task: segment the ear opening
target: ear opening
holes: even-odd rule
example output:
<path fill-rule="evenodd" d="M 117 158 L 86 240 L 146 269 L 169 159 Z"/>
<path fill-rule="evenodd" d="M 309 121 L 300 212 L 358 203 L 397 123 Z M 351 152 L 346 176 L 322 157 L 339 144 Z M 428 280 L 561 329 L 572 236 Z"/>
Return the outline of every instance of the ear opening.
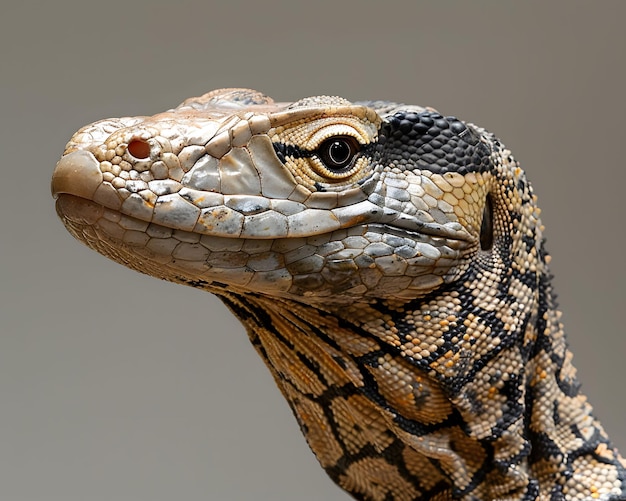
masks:
<path fill-rule="evenodd" d="M 493 202 L 491 196 L 488 194 L 485 201 L 485 205 L 480 233 L 480 242 L 481 250 L 487 251 L 492 249 L 494 240 L 493 227 Z"/>

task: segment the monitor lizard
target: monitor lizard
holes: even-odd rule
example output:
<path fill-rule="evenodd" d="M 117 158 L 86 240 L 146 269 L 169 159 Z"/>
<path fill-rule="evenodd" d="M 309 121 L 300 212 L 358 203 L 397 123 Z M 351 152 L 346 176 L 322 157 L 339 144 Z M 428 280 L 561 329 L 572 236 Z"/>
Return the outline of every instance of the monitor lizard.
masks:
<path fill-rule="evenodd" d="M 259 92 L 246 89 L 221 89 L 187 100 L 174 109 L 153 116 L 106 119 L 81 128 L 70 140 L 51 180 L 57 211 L 70 234 L 100 253 L 136 271 L 215 293 L 245 325 L 251 342 L 267 364 L 318 461 L 332 479 L 358 500 L 626 500 L 626 464 L 612 445 L 579 387 L 552 290 L 539 207 L 528 180 L 509 150 L 488 131 L 430 108 L 384 101 L 352 102 L 339 97 L 315 96 L 292 103 L 278 103 Z"/>

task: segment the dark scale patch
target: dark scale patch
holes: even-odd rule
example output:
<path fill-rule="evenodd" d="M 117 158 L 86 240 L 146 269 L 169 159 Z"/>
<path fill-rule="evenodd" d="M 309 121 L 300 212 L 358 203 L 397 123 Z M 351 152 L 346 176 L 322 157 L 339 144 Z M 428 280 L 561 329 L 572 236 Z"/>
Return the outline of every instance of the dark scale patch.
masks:
<path fill-rule="evenodd" d="M 527 431 L 527 436 L 529 440 L 533 445 L 531 452 L 530 450 L 529 458 L 532 464 L 547 458 L 554 458 L 563 456 L 563 451 L 546 433 L 533 431 L 531 427 Z"/>
<path fill-rule="evenodd" d="M 559 402 L 555 400 L 553 403 L 552 408 L 553 406 L 552 414 L 552 418 L 554 422 L 554 423 L 557 427 L 560 425 L 561 421 L 561 417 L 559 411 L 558 413 Z"/>
<path fill-rule="evenodd" d="M 525 178 L 526 177 L 520 176 L 517 181 L 516 189 L 521 193 L 528 193 L 532 196 L 533 191 Z"/>
<path fill-rule="evenodd" d="M 181 281 L 190 286 L 196 288 L 204 289 L 205 288 L 210 284 L 210 282 L 203 280 L 187 280 L 181 277 Z"/>
<path fill-rule="evenodd" d="M 531 479 L 528 486 L 523 498 L 522 497 L 522 501 L 537 501 L 539 494 L 539 482 L 535 479 Z"/>
<path fill-rule="evenodd" d="M 368 444 L 356 453 L 352 454 L 346 452 L 343 457 L 338 460 L 336 464 L 325 469 L 327 473 L 335 482 L 339 483 L 345 471 L 354 463 L 366 458 L 378 458 L 382 457 L 390 464 L 394 465 L 400 475 L 410 484 L 418 486 L 422 494 L 413 501 L 427 501 L 439 494 L 450 492 L 450 485 L 444 481 L 439 482 L 430 489 L 425 491 L 420 488 L 421 484 L 420 479 L 411 473 L 406 467 L 402 459 L 402 453 L 407 446 L 396 437 L 389 446 L 382 451 L 380 451 Z M 369 501 L 372 497 L 358 493 L 350 492 L 354 498 Z M 436 461 L 432 461 L 433 466 L 439 470 L 443 477 L 447 476 L 445 472 Z M 393 501 L 396 499 L 393 493 L 388 493 L 384 499 Z M 476 487 L 473 481 L 471 485 L 466 491 L 470 492 Z M 482 476 L 483 472 L 479 472 L 478 475 Z"/>
<path fill-rule="evenodd" d="M 322 368 L 317 360 L 312 359 L 307 357 L 306 355 L 296 351 L 296 356 L 301 364 L 308 369 L 317 376 L 324 387 L 329 388 L 334 388 L 332 381 L 328 381 L 325 377 Z M 287 345 L 289 344 L 283 337 L 282 341 Z"/>
<path fill-rule="evenodd" d="M 444 117 L 436 112 L 426 111 L 419 113 L 408 111 L 400 111 L 385 119 L 379 133 L 377 153 L 380 158 L 376 159 L 385 166 L 392 163 L 397 167 L 411 169 L 419 168 L 441 173 L 452 171 L 464 174 L 470 172 L 483 172 L 491 169 L 490 150 L 486 144 L 481 141 L 480 136 L 473 127 L 453 117 Z"/>
<path fill-rule="evenodd" d="M 319 326 L 312 324 L 307 324 L 307 326 L 318 339 L 322 340 L 324 344 L 331 347 L 339 352 L 344 352 L 335 339 L 326 334 L 326 332 L 319 328 Z M 371 337 L 371 335 L 361 330 L 356 326 L 341 319 L 337 319 L 340 327 L 345 329 L 348 328 L 351 332 L 361 331 L 363 337 Z M 325 318 L 334 318 L 332 315 L 322 310 L 317 310 L 318 316 Z"/>
<path fill-rule="evenodd" d="M 402 458 L 402 452 L 407 446 L 397 438 L 383 452 L 382 454 L 389 463 L 396 466 L 401 476 L 402 476 L 414 485 L 420 485 L 419 478 L 413 475 L 406 467 Z M 434 466 L 438 469 L 445 478 L 445 471 L 434 461 Z M 426 496 L 427 492 L 421 497 L 424 499 L 429 499 L 431 498 Z"/>
<path fill-rule="evenodd" d="M 467 425 L 463 419 L 458 409 L 454 408 L 450 414 L 442 421 L 432 424 L 426 424 L 415 420 L 409 419 L 397 413 L 394 417 L 394 422 L 398 427 L 416 437 L 420 437 L 435 433 L 443 433 L 446 429 L 459 428 L 464 429 Z"/>
<path fill-rule="evenodd" d="M 505 381 L 500 393 L 507 397 L 507 401 L 502 410 L 503 415 L 498 420 L 496 424 L 493 428 L 491 440 L 501 437 L 503 433 L 510 429 L 512 424 L 518 420 L 524 413 L 525 409 L 525 401 L 521 398 L 524 391 L 524 379 L 523 375 L 517 374 L 509 374 L 509 380 Z"/>
<path fill-rule="evenodd" d="M 483 396 L 472 388 L 469 388 L 464 391 L 464 396 L 467 400 L 471 411 L 474 415 L 479 415 L 485 413 L 487 410 L 485 404 L 479 399 Z M 469 428 L 463 429 L 467 434 L 471 434 Z"/>
<path fill-rule="evenodd" d="M 347 365 L 345 361 L 341 356 L 333 355 L 332 357 L 335 362 L 343 369 L 345 370 L 347 369 Z"/>
<path fill-rule="evenodd" d="M 314 152 L 305 150 L 294 145 L 278 142 L 274 142 L 273 147 L 277 156 L 282 163 L 286 163 L 286 158 L 288 157 L 296 159 L 301 158 L 309 158 L 314 156 Z"/>
<path fill-rule="evenodd" d="M 378 389 L 378 384 L 374 377 L 366 368 L 367 366 L 374 368 L 378 367 L 378 359 L 385 356 L 386 352 L 384 351 L 374 351 L 355 359 L 360 369 L 361 376 L 364 382 L 364 386 L 359 388 L 359 390 L 363 395 L 382 409 L 389 410 L 395 413 L 394 408 L 389 405 L 384 397 L 380 393 Z"/>
<path fill-rule="evenodd" d="M 536 239 L 534 235 L 526 235 L 526 234 L 521 236 L 521 240 L 524 245 L 526 246 L 526 250 L 529 255 L 532 249 L 536 246 Z"/>
<path fill-rule="evenodd" d="M 380 350 L 372 351 L 360 356 L 356 359 L 360 364 L 375 368 L 380 367 L 379 359 L 384 357 L 387 353 L 391 353 L 387 350 L 382 349 Z M 391 352 L 394 356 L 398 354 L 395 352 Z"/>
<path fill-rule="evenodd" d="M 600 444 L 607 444 L 611 447 L 606 438 L 601 434 L 599 429 L 595 427 L 593 434 L 589 437 L 584 437 L 577 426 L 571 426 L 570 429 L 574 435 L 581 439 L 582 445 L 577 449 L 569 453 L 568 456 L 569 461 L 572 462 L 577 458 L 585 456 L 594 457 L 596 460 L 610 464 L 610 461 L 597 454 L 597 449 Z"/>
<path fill-rule="evenodd" d="M 347 398 L 353 395 L 360 394 L 363 392 L 351 383 L 346 384 L 341 386 L 335 385 L 327 387 L 321 394 L 315 395 L 311 393 L 303 393 L 299 390 L 295 389 L 311 400 L 322 405 L 322 406 L 327 414 L 331 411 L 328 407 L 333 400 L 337 398 Z"/>
<path fill-rule="evenodd" d="M 256 306 L 256 303 L 254 301 L 254 294 L 249 295 L 252 300 L 250 300 L 245 296 L 237 296 L 238 298 L 245 307 L 248 315 L 238 318 L 247 318 L 252 317 L 259 326 L 271 326 L 272 324 L 271 318 L 267 312 L 260 308 Z"/>
<path fill-rule="evenodd" d="M 550 356 L 552 362 L 558 368 L 556 371 L 555 376 L 558 387 L 563 394 L 569 397 L 575 397 L 580 394 L 581 384 L 577 378 L 567 377 L 562 377 L 562 364 L 564 363 L 564 359 L 555 355 L 553 352 Z"/>
<path fill-rule="evenodd" d="M 532 290 L 536 290 L 538 279 L 537 272 L 527 271 L 519 272 L 515 273 L 515 278 L 523 284 L 527 286 Z"/>

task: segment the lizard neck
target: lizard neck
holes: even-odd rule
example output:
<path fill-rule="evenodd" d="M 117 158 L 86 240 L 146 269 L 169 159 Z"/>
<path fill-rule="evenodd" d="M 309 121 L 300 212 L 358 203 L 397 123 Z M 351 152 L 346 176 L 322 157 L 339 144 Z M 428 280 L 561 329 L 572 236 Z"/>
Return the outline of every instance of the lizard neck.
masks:
<path fill-rule="evenodd" d="M 339 307 L 315 307 L 298 302 L 252 294 L 240 295 L 222 294 L 221 298 L 246 326 L 253 345 L 262 356 L 291 407 L 312 450 L 333 480 L 359 499 L 384 499 L 388 494 L 399 500 L 463 498 L 466 492 L 483 499 L 534 499 L 568 487 L 557 483 L 557 479 L 575 475 L 583 482 L 592 482 L 596 471 L 605 470 L 623 479 L 623 465 L 579 389 L 547 278 L 540 279 L 534 290 L 520 282 L 507 292 L 471 289 L 481 279 L 457 283 L 430 296 L 406 303 L 382 300 Z"/>

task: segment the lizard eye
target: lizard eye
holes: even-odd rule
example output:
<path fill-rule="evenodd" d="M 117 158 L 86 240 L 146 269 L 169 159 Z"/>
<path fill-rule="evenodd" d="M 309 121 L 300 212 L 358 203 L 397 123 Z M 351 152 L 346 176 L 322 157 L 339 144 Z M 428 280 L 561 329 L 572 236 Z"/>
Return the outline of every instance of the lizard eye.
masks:
<path fill-rule="evenodd" d="M 359 151 L 359 144 L 356 139 L 350 136 L 339 136 L 330 138 L 324 141 L 317 150 L 317 155 L 328 170 L 334 173 L 338 173 L 343 172 L 351 167 L 354 159 Z"/>

